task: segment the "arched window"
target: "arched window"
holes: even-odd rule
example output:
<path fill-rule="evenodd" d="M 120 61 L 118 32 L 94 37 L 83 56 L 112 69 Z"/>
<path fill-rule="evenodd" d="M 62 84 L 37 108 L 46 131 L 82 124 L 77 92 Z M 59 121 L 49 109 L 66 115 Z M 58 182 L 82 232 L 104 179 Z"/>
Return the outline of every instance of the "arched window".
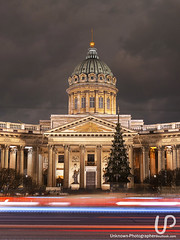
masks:
<path fill-rule="evenodd" d="M 81 100 L 81 108 L 85 108 L 86 106 L 86 101 L 85 97 L 82 97 Z"/>
<path fill-rule="evenodd" d="M 78 100 L 79 99 L 75 98 L 75 109 L 77 109 L 77 106 Z"/>
<path fill-rule="evenodd" d="M 111 99 L 107 98 L 107 109 L 110 109 L 110 100 Z"/>
<path fill-rule="evenodd" d="M 95 106 L 95 98 L 94 97 L 90 97 L 90 108 L 94 108 Z"/>
<path fill-rule="evenodd" d="M 99 97 L 99 108 L 103 108 L 103 97 Z"/>

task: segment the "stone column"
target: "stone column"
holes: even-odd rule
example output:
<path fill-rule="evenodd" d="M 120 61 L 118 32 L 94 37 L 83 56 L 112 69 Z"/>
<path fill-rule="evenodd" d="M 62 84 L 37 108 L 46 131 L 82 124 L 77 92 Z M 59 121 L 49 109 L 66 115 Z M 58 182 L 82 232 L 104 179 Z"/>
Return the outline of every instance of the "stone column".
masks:
<path fill-rule="evenodd" d="M 173 147 L 172 160 L 172 170 L 176 169 L 177 167 L 177 148 L 175 144 Z"/>
<path fill-rule="evenodd" d="M 89 100 L 90 102 L 89 97 L 89 91 L 86 91 L 86 111 L 88 114 L 89 110 Z"/>
<path fill-rule="evenodd" d="M 1 168 L 5 168 L 4 167 L 5 162 L 4 164 L 5 157 L 5 149 L 3 145 L 1 145 Z"/>
<path fill-rule="evenodd" d="M 115 94 L 111 93 L 111 114 L 114 114 L 114 95 Z"/>
<path fill-rule="evenodd" d="M 172 149 L 170 148 L 169 147 L 166 151 L 166 159 L 167 165 L 167 169 L 171 169 L 172 171 Z"/>
<path fill-rule="evenodd" d="M 17 161 L 16 169 L 19 174 L 20 170 L 20 146 L 18 146 L 17 149 L 17 156 L 16 163 Z"/>
<path fill-rule="evenodd" d="M 71 95 L 69 93 L 68 98 L 68 114 L 71 114 Z"/>
<path fill-rule="evenodd" d="M 130 171 L 132 175 L 129 179 L 130 180 L 129 187 L 132 188 L 134 187 L 134 169 L 133 154 L 133 146 L 131 145 L 129 146 L 128 147 L 128 153 L 129 163 L 129 167 L 132 169 Z"/>
<path fill-rule="evenodd" d="M 74 93 L 72 93 L 71 96 L 71 114 L 74 114 Z"/>
<path fill-rule="evenodd" d="M 104 113 L 107 113 L 107 93 L 108 92 L 104 91 Z"/>
<path fill-rule="evenodd" d="M 9 152 L 9 147 L 7 144 L 5 147 L 5 155 L 4 168 L 8 168 L 8 164 Z"/>
<path fill-rule="evenodd" d="M 84 160 L 85 152 L 85 147 L 86 146 L 82 145 L 80 147 L 80 188 L 84 188 L 85 187 L 84 184 L 85 170 L 85 158 Z"/>
<path fill-rule="evenodd" d="M 32 158 L 32 177 L 35 182 L 36 180 L 36 184 L 38 180 L 37 181 L 38 177 L 38 166 L 39 168 L 38 163 L 38 147 L 33 147 Z"/>
<path fill-rule="evenodd" d="M 50 144 L 48 147 L 48 170 L 47 185 L 48 187 L 52 187 L 53 184 L 52 179 L 52 147 Z"/>
<path fill-rule="evenodd" d="M 33 149 L 31 148 L 28 149 L 27 164 L 27 175 L 32 177 L 32 155 Z"/>
<path fill-rule="evenodd" d="M 143 165 L 143 169 L 142 167 L 143 173 L 142 172 L 143 177 L 142 175 L 143 180 L 149 176 L 149 160 L 148 156 L 149 152 L 149 147 L 145 146 L 143 146 L 142 151 L 142 155 L 143 155 L 142 157 L 143 161 L 142 159 Z"/>
<path fill-rule="evenodd" d="M 52 183 L 54 188 L 56 185 L 56 162 L 57 158 L 58 154 L 57 156 L 58 153 L 56 148 L 54 148 L 52 156 L 53 160 L 52 158 L 52 180 L 53 178 Z"/>
<path fill-rule="evenodd" d="M 20 146 L 20 174 L 24 174 L 24 146 Z"/>
<path fill-rule="evenodd" d="M 101 170 L 102 172 L 101 167 L 101 154 L 102 156 L 101 152 L 102 148 L 101 145 L 97 145 L 97 188 L 99 188 L 100 190 L 101 186 Z"/>
<path fill-rule="evenodd" d="M 177 146 L 177 168 L 180 168 L 180 146 Z"/>
<path fill-rule="evenodd" d="M 165 169 L 166 162 L 165 155 L 165 148 L 166 147 L 162 146 L 162 169 L 166 170 Z"/>
<path fill-rule="evenodd" d="M 153 177 L 156 173 L 155 160 L 155 149 L 151 148 L 150 149 L 150 172 Z"/>
<path fill-rule="evenodd" d="M 12 169 L 15 169 L 16 165 L 16 153 L 17 149 L 15 148 L 11 148 L 10 151 L 10 166 L 8 166 Z"/>
<path fill-rule="evenodd" d="M 43 158 L 41 152 L 39 155 L 39 166 L 38 181 L 38 185 L 41 186 L 43 185 Z"/>
<path fill-rule="evenodd" d="M 70 147 L 67 145 L 65 145 L 64 148 L 64 181 L 63 185 L 65 185 L 62 187 L 66 188 L 69 188 L 69 157 Z"/>
<path fill-rule="evenodd" d="M 114 102 L 113 106 L 114 104 L 113 114 L 116 114 L 116 94 L 114 94 L 114 99 L 113 104 Z"/>
<path fill-rule="evenodd" d="M 163 163 L 162 154 L 163 156 L 162 149 L 163 149 L 160 145 L 158 148 L 158 174 L 163 168 Z"/>
<path fill-rule="evenodd" d="M 80 113 L 81 105 L 80 106 L 81 102 L 81 96 L 79 90 L 77 94 L 77 100 L 78 98 L 77 102 L 78 100 L 77 105 L 77 112 Z"/>
<path fill-rule="evenodd" d="M 144 177 L 144 163 L 143 160 L 144 162 L 143 154 L 143 150 L 140 155 L 140 182 L 143 183 Z"/>
<path fill-rule="evenodd" d="M 98 90 L 95 90 L 95 112 L 98 113 L 99 111 L 99 103 Z"/>

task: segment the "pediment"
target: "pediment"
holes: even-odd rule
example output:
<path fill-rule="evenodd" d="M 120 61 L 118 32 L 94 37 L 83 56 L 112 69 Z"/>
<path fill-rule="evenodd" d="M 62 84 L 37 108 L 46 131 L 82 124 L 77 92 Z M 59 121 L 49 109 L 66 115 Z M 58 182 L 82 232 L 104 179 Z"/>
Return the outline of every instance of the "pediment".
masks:
<path fill-rule="evenodd" d="M 45 131 L 45 135 L 63 133 L 111 133 L 115 132 L 115 130 L 116 124 L 97 117 L 92 116 L 88 116 L 84 118 L 82 118 L 80 119 L 64 125 L 59 126 L 46 132 Z M 136 134 L 136 132 L 127 128 L 123 127 L 122 128 L 123 133 Z"/>

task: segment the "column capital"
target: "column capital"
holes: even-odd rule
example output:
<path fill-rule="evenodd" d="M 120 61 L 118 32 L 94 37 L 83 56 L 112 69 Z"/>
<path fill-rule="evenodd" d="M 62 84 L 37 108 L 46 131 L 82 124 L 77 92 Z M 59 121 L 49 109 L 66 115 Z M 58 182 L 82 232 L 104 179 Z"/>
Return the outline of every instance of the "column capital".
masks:
<path fill-rule="evenodd" d="M 177 150 L 177 145 L 172 145 L 172 149 L 174 150 Z"/>
<path fill-rule="evenodd" d="M 127 145 L 126 145 L 128 152 L 131 148 L 132 151 L 133 147 L 133 144 L 129 144 Z"/>
<path fill-rule="evenodd" d="M 0 145 L 0 147 L 1 151 L 3 149 L 5 149 L 5 145 Z"/>
<path fill-rule="evenodd" d="M 53 147 L 53 145 L 52 144 L 48 144 L 48 149 L 54 148 Z"/>
<path fill-rule="evenodd" d="M 79 145 L 80 150 L 85 150 L 85 145 Z"/>
<path fill-rule="evenodd" d="M 31 148 L 28 148 L 28 153 L 31 154 L 32 154 L 33 150 L 32 146 Z"/>
<path fill-rule="evenodd" d="M 157 147 L 158 151 L 161 151 L 165 148 L 164 147 L 160 145 Z"/>
<path fill-rule="evenodd" d="M 102 145 L 96 145 L 97 150 L 98 149 L 102 149 Z"/>
<path fill-rule="evenodd" d="M 71 149 L 69 145 L 67 144 L 64 145 L 64 150 L 66 150 L 70 151 Z"/>
<path fill-rule="evenodd" d="M 169 147 L 165 150 L 169 153 L 173 152 L 172 151 L 172 146 L 170 149 Z"/>
<path fill-rule="evenodd" d="M 142 151 L 144 151 L 144 152 L 149 150 L 150 147 L 147 145 L 143 145 L 142 147 Z"/>
<path fill-rule="evenodd" d="M 24 150 L 25 146 L 21 145 L 19 146 L 19 150 Z"/>
<path fill-rule="evenodd" d="M 53 150 L 56 155 L 58 152 L 57 146 L 56 148 L 54 145 Z"/>
<path fill-rule="evenodd" d="M 4 145 L 4 148 L 8 150 L 10 147 L 9 145 Z"/>
<path fill-rule="evenodd" d="M 15 147 L 11 148 L 10 149 L 11 154 L 12 153 L 16 153 L 17 152 L 17 148 Z"/>

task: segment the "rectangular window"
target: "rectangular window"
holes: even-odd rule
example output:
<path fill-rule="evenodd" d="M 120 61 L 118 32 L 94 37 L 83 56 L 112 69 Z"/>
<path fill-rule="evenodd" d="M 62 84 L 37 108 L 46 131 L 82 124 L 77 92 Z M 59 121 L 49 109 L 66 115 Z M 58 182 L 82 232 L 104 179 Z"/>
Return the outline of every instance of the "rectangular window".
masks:
<path fill-rule="evenodd" d="M 107 109 L 110 109 L 110 100 L 111 99 L 107 98 Z"/>
<path fill-rule="evenodd" d="M 99 97 L 99 108 L 103 108 L 103 98 L 101 97 Z"/>
<path fill-rule="evenodd" d="M 81 100 L 81 108 L 86 108 L 86 101 L 85 97 L 82 97 Z"/>
<path fill-rule="evenodd" d="M 58 155 L 58 163 L 64 163 L 64 155 Z"/>
<path fill-rule="evenodd" d="M 90 97 L 90 108 L 94 108 L 95 106 L 95 98 L 94 97 Z"/>
<path fill-rule="evenodd" d="M 88 154 L 88 162 L 94 163 L 95 162 L 94 155 L 95 154 Z"/>
<path fill-rule="evenodd" d="M 75 98 L 75 109 L 77 109 L 77 106 L 78 100 L 79 99 Z"/>

